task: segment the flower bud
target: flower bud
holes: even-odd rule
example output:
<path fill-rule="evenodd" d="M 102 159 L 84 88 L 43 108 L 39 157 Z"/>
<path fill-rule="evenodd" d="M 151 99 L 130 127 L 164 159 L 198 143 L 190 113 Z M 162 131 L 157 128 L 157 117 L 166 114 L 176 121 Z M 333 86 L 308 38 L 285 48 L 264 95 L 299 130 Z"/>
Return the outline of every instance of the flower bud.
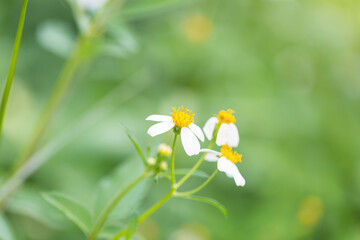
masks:
<path fill-rule="evenodd" d="M 160 170 L 162 171 L 166 171 L 168 169 L 168 165 L 166 161 L 162 161 L 160 164 Z"/>
<path fill-rule="evenodd" d="M 172 151 L 171 147 L 166 144 L 162 143 L 164 144 L 160 144 L 158 147 L 158 153 L 161 155 L 168 157 L 171 155 Z"/>
<path fill-rule="evenodd" d="M 152 157 L 151 157 L 147 159 L 147 162 L 149 166 L 154 166 L 156 163 L 156 159 Z"/>

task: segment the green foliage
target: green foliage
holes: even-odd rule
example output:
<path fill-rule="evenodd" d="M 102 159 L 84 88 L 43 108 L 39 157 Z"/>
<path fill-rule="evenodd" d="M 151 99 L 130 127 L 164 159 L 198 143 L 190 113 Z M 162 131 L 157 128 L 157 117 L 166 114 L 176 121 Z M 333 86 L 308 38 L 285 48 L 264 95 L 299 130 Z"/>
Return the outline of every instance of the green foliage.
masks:
<path fill-rule="evenodd" d="M 209 174 L 200 170 L 196 170 L 192 175 L 192 176 L 201 178 L 205 179 L 209 178 Z M 189 168 L 183 168 L 181 169 L 176 169 L 175 171 L 175 175 L 177 175 L 182 176 L 187 174 L 190 170 Z"/>
<path fill-rule="evenodd" d="M 135 213 L 131 218 L 129 222 L 129 226 L 128 224 L 126 235 L 125 238 L 126 240 L 130 240 L 135 232 L 136 230 L 138 219 L 138 217 Z"/>
<path fill-rule="evenodd" d="M 140 157 L 143 162 L 144 166 L 146 165 L 146 159 L 139 145 L 135 139 L 133 138 L 128 130 L 125 126 L 122 126 L 129 139 L 130 139 L 137 151 Z"/>
<path fill-rule="evenodd" d="M 46 201 L 53 206 L 63 213 L 64 215 L 81 229 L 86 236 L 89 233 L 92 226 L 92 218 L 90 213 L 87 209 L 83 207 L 81 203 L 78 202 L 70 197 L 63 194 L 57 193 L 43 193 L 43 196 Z"/>
<path fill-rule="evenodd" d="M 206 197 L 201 196 L 187 195 L 179 195 L 179 197 L 191 200 L 198 201 L 211 205 L 215 207 L 219 210 L 226 216 L 227 216 L 227 211 L 225 207 L 220 203 L 216 200 Z"/>
<path fill-rule="evenodd" d="M 13 233 L 7 220 L 3 214 L 0 214 L 0 240 L 15 240 Z"/>

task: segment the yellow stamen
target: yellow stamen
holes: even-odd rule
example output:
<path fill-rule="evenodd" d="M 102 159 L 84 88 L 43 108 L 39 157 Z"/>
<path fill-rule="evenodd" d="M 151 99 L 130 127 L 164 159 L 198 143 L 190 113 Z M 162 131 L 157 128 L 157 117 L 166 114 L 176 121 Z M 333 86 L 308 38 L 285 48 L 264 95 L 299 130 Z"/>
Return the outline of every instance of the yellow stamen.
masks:
<path fill-rule="evenodd" d="M 232 151 L 232 148 L 227 145 L 223 145 L 221 148 L 221 156 L 225 157 L 226 158 L 234 163 L 241 162 L 242 160 L 241 161 L 242 154 L 238 154 L 236 151 Z"/>
<path fill-rule="evenodd" d="M 230 123 L 234 123 L 236 122 L 235 118 L 232 114 L 234 113 L 234 111 L 230 109 L 229 109 L 226 111 L 223 110 L 219 112 L 219 116 L 218 116 L 215 114 L 214 116 L 218 118 L 220 123 L 225 123 L 229 124 Z"/>
<path fill-rule="evenodd" d="M 193 122 L 195 114 L 191 114 L 191 111 L 187 109 L 184 110 L 183 105 L 180 109 L 180 106 L 177 111 L 174 107 L 173 110 L 172 117 L 173 121 L 177 127 L 181 128 L 183 127 L 187 127 Z"/>

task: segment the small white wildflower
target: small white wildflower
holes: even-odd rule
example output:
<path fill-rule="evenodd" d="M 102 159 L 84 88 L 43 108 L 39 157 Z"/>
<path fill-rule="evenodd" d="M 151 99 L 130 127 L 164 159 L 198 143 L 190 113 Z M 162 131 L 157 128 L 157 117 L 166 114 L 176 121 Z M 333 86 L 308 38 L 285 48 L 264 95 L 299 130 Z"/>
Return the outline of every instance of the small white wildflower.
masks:
<path fill-rule="evenodd" d="M 177 110 L 173 108 L 172 116 L 158 115 L 152 115 L 145 119 L 148 120 L 161 122 L 151 126 L 148 130 L 148 134 L 153 137 L 166 132 L 176 127 L 180 130 L 182 144 L 186 154 L 190 156 L 199 154 L 200 148 L 200 144 L 198 138 L 202 141 L 204 141 L 204 135 L 200 127 L 193 123 L 194 117 L 193 119 L 194 115 L 186 108 L 184 112 L 183 106 Z"/>
<path fill-rule="evenodd" d="M 240 162 L 241 162 L 241 159 L 242 155 L 237 153 L 236 151 L 232 151 L 232 148 L 227 145 L 223 145 L 221 148 L 221 152 L 214 151 L 209 149 L 202 149 L 201 152 L 207 152 L 207 155 L 205 156 L 205 160 L 212 162 L 217 161 L 217 168 L 221 171 L 225 173 L 229 178 L 233 178 L 237 186 L 244 186 L 245 184 L 245 180 L 241 174 L 240 173 L 235 163 Z"/>
<path fill-rule="evenodd" d="M 237 128 L 235 124 L 234 123 L 236 122 L 235 118 L 232 114 L 235 112 L 229 108 L 227 111 L 221 110 L 223 111 L 220 111 L 218 117 L 216 114 L 215 116 L 210 118 L 206 123 L 203 129 L 206 136 L 210 141 L 213 137 L 213 133 L 215 129 L 216 125 L 220 123 L 220 127 L 216 138 L 216 143 L 219 147 L 226 144 L 231 147 L 237 147 L 239 143 L 239 136 Z"/>

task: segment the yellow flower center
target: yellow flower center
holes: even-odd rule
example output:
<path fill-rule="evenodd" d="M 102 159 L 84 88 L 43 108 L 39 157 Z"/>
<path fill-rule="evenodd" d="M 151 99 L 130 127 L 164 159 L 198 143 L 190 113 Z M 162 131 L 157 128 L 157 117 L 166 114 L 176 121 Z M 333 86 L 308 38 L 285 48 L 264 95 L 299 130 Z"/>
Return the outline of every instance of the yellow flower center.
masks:
<path fill-rule="evenodd" d="M 221 156 L 225 157 L 226 158 L 234 163 L 241 162 L 242 160 L 241 161 L 242 154 L 238 154 L 236 151 L 232 151 L 232 148 L 227 145 L 223 145 L 221 148 Z"/>
<path fill-rule="evenodd" d="M 187 127 L 193 122 L 195 114 L 191 114 L 191 111 L 187 109 L 184 110 L 183 105 L 180 109 L 180 106 L 177 111 L 174 107 L 173 110 L 172 117 L 173 121 L 177 127 L 181 128 L 183 127 Z"/>
<path fill-rule="evenodd" d="M 235 118 L 232 114 L 234 113 L 234 111 L 230 109 L 226 110 L 228 111 L 221 110 L 223 111 L 220 111 L 218 117 L 217 115 L 213 115 L 218 118 L 220 123 L 225 123 L 229 124 L 230 123 L 234 123 L 236 122 Z"/>

